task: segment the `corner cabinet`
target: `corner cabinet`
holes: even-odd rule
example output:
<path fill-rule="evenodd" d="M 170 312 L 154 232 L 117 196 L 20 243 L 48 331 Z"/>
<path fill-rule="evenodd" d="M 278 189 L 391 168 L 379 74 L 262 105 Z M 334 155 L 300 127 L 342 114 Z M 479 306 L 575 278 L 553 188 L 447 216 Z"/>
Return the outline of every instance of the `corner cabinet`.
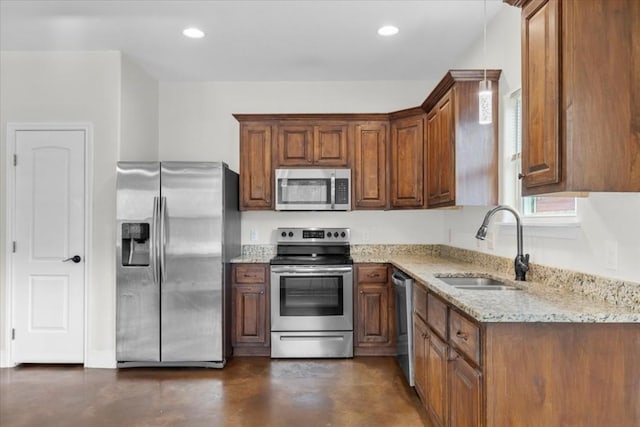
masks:
<path fill-rule="evenodd" d="M 232 264 L 232 340 L 233 354 L 239 356 L 247 355 L 260 356 L 270 356 L 270 344 L 269 287 L 268 278 L 269 266 L 265 264 Z"/>
<path fill-rule="evenodd" d="M 421 109 L 417 108 L 404 111 L 393 113 L 390 122 L 391 131 L 390 182 L 390 196 L 392 208 L 422 208 L 424 204 L 423 190 L 424 176 L 423 162 L 424 144 L 424 113 Z"/>
<path fill-rule="evenodd" d="M 487 78 L 492 84 L 492 110 L 493 122 L 489 124 L 479 125 L 479 106 L 478 97 L 479 83 L 484 77 L 484 70 L 451 70 L 443 78 L 422 105 L 423 110 L 427 111 L 426 122 L 426 147 L 424 157 L 425 170 L 424 179 L 426 186 L 425 197 L 429 208 L 458 205 L 477 206 L 495 205 L 498 201 L 498 107 L 499 95 L 498 90 L 500 70 L 487 70 Z"/>
<path fill-rule="evenodd" d="M 356 264 L 356 275 L 354 318 L 355 342 L 354 355 L 359 356 L 374 355 L 372 356 L 396 355 L 395 328 L 395 296 L 387 264 Z"/>
<path fill-rule="evenodd" d="M 517 0 L 505 0 L 511 4 L 522 6 L 522 79 L 523 113 L 522 146 L 522 194 L 526 195 L 596 191 L 601 192 L 640 192 L 640 65 L 640 61 L 635 60 L 640 54 L 638 39 L 640 32 L 640 5 L 639 1 Z"/>

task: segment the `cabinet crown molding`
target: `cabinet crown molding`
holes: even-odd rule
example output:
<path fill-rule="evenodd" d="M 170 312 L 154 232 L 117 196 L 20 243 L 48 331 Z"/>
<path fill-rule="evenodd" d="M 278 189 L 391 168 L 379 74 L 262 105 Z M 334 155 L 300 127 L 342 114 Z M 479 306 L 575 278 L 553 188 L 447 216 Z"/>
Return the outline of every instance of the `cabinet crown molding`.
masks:
<path fill-rule="evenodd" d="M 485 70 L 481 69 L 479 70 L 449 70 L 440 82 L 436 86 L 422 104 L 421 108 L 426 112 L 429 112 L 456 82 L 467 81 L 480 81 L 484 79 Z M 487 79 L 494 82 L 498 81 L 502 70 L 496 69 L 488 69 L 486 72 Z"/>

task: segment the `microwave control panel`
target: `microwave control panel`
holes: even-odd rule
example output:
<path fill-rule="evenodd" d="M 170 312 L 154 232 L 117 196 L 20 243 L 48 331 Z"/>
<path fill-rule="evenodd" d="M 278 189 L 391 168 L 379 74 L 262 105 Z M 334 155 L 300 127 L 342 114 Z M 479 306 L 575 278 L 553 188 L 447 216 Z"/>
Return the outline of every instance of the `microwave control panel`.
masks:
<path fill-rule="evenodd" d="M 335 179 L 335 204 L 349 204 L 349 179 Z"/>

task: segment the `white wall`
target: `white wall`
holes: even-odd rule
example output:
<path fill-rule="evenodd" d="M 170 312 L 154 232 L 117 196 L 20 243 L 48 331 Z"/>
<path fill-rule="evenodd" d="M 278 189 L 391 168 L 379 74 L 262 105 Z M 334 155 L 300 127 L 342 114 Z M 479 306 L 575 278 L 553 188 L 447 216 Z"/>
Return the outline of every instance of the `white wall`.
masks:
<path fill-rule="evenodd" d="M 93 172 L 92 199 L 93 221 L 90 238 L 93 245 L 86 250 L 85 257 L 91 266 L 87 286 L 87 343 L 86 366 L 104 367 L 115 366 L 115 281 L 114 266 L 115 228 L 115 165 L 117 160 L 158 159 L 158 90 L 157 83 L 135 65 L 121 58 L 120 52 L 0 52 L 0 59 L 0 166 L 0 186 L 2 190 L 0 200 L 0 302 L 3 314 L 0 318 L 0 355 L 7 361 L 6 334 L 8 328 L 4 314 L 7 292 L 5 256 L 7 241 L 5 212 L 7 204 L 5 198 L 6 126 L 8 122 L 91 123 L 93 131 L 93 159 L 89 159 Z"/>
<path fill-rule="evenodd" d="M 429 80 L 397 82 L 250 82 L 160 83 L 160 160 L 223 160 L 234 170 L 239 171 L 239 126 L 232 113 L 372 113 L 389 112 L 420 105 L 442 76 L 438 75 Z M 281 226 L 347 226 L 353 229 L 353 243 L 437 243 L 443 240 L 443 211 L 357 211 L 344 213 L 326 212 L 310 213 L 242 212 L 243 244 L 260 244 L 275 243 L 274 229 Z M 251 229 L 255 231 L 257 239 L 250 241 Z"/>
<path fill-rule="evenodd" d="M 87 365 L 100 364 L 103 357 L 113 350 L 114 336 L 114 273 L 113 264 L 115 200 L 114 194 L 115 182 L 114 164 L 116 159 L 119 134 L 120 76 L 120 54 L 116 52 L 86 53 L 46 53 L 2 52 L 0 58 L 0 105 L 2 149 L 0 156 L 0 164 L 5 165 L 6 129 L 7 122 L 82 122 L 91 123 L 93 127 L 93 228 L 91 232 L 92 247 L 86 249 L 85 258 L 92 261 L 92 268 L 87 286 L 88 298 Z M 6 205 L 4 186 L 5 170 L 0 175 L 3 187 L 0 210 L 3 216 L 1 224 L 2 238 L 0 261 L 5 262 L 6 235 L 4 214 Z M 5 265 L 0 279 L 0 288 L 3 310 L 6 292 Z M 4 322 L 0 326 L 0 333 L 4 334 L 8 330 Z"/>
<path fill-rule="evenodd" d="M 121 88 L 121 119 L 119 160 L 133 161 L 158 160 L 158 133 L 159 129 L 158 118 L 158 82 L 152 78 L 136 64 L 124 55 L 122 61 Z"/>
<path fill-rule="evenodd" d="M 640 260 L 640 228 L 637 223 L 640 218 L 640 193 L 592 193 L 588 198 L 578 199 L 579 227 L 559 227 L 555 226 L 541 227 L 525 227 L 524 249 L 531 254 L 531 262 L 631 281 L 640 282 L 640 269 L 636 268 Z M 487 45 L 488 68 L 502 68 L 503 74 L 500 84 L 501 96 L 521 87 L 520 43 L 520 8 L 508 7 L 499 13 L 488 26 Z M 489 231 L 494 233 L 494 248 L 490 250 L 488 242 L 480 242 L 473 238 L 488 208 L 465 208 L 446 213 L 445 227 L 451 230 L 451 245 L 509 257 L 515 256 L 515 231 L 513 227 L 492 225 Z M 457 65 L 461 68 L 482 66 L 484 62 L 481 40 L 461 57 Z M 505 179 L 512 179 L 501 174 L 501 189 L 506 186 Z M 501 137 L 501 148 L 504 152 L 504 142 Z M 617 264 L 614 254 L 617 250 Z M 501 116 L 501 125 L 505 122 Z M 503 196 L 501 200 L 509 200 Z"/>

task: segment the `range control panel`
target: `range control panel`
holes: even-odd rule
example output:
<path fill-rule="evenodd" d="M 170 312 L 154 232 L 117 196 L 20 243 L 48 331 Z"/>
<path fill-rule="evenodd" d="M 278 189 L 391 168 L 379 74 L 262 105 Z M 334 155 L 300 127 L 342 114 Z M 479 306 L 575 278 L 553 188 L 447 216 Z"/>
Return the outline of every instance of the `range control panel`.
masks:
<path fill-rule="evenodd" d="M 276 231 L 277 243 L 349 243 L 350 239 L 350 228 L 278 228 Z"/>

